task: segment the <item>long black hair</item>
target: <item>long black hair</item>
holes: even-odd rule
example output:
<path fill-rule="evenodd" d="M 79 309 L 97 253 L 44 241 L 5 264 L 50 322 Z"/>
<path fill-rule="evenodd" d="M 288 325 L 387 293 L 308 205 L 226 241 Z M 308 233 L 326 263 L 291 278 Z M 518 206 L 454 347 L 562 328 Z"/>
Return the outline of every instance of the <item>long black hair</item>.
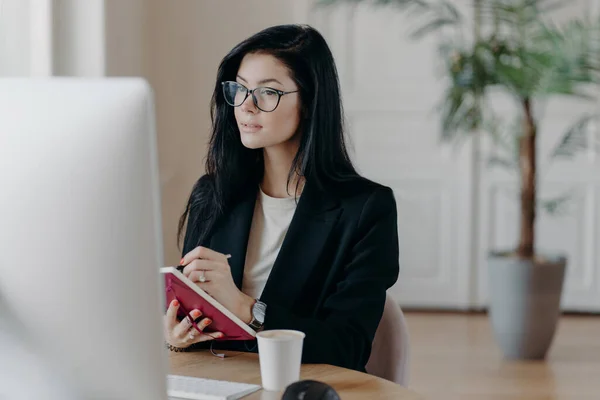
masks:
<path fill-rule="evenodd" d="M 273 55 L 289 69 L 291 77 L 298 86 L 301 104 L 300 144 L 288 177 L 288 184 L 295 173 L 322 188 L 337 182 L 352 180 L 358 176 L 347 152 L 344 135 L 344 117 L 337 71 L 332 53 L 323 36 L 315 29 L 306 25 L 279 25 L 262 30 L 237 45 L 224 57 L 219 66 L 211 106 L 212 134 L 205 166 L 205 174 L 194 185 L 185 210 L 179 221 L 178 236 L 180 241 L 185 222 L 188 217 L 188 234 L 194 229 L 198 241 L 194 245 L 200 244 L 209 234 L 218 218 L 233 206 L 242 193 L 257 188 L 263 176 L 263 154 L 261 149 L 249 149 L 243 146 L 234 115 L 234 109 L 225 102 L 221 82 L 235 79 L 243 57 L 250 53 L 261 53 Z"/>

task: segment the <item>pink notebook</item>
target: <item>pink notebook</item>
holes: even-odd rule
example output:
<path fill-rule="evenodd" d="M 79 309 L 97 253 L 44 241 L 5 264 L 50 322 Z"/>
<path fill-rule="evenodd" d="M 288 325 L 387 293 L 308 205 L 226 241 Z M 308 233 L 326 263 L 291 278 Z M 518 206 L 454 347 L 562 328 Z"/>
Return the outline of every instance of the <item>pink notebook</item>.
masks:
<path fill-rule="evenodd" d="M 198 308 L 202 313 L 202 318 L 209 318 L 213 321 L 208 327 L 204 329 L 205 334 L 217 331 L 222 332 L 225 336 L 217 340 L 253 340 L 256 336 L 256 332 L 194 283 L 187 278 L 175 267 L 164 267 L 159 270 L 164 276 L 166 299 L 166 307 L 176 298 L 180 304 L 178 316 L 181 320 L 193 310 Z"/>

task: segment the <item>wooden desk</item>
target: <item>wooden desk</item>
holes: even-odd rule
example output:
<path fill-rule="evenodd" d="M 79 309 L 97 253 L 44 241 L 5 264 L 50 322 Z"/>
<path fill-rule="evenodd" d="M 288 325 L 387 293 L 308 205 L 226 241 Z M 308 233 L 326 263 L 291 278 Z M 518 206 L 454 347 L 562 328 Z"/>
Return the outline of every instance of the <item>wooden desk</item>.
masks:
<path fill-rule="evenodd" d="M 261 385 L 261 380 L 258 354 L 252 353 L 225 352 L 229 356 L 223 359 L 214 356 L 207 350 L 182 353 L 170 353 L 170 374 L 193 376 L 211 379 L 234 381 Z M 421 396 L 395 383 L 366 374 L 351 370 L 328 365 L 316 364 L 304 364 L 301 369 L 301 379 L 312 379 L 322 381 L 332 386 L 339 393 L 341 400 L 368 399 L 423 400 Z M 281 398 L 281 393 L 269 392 L 261 390 L 243 398 L 250 400 L 277 400 Z"/>

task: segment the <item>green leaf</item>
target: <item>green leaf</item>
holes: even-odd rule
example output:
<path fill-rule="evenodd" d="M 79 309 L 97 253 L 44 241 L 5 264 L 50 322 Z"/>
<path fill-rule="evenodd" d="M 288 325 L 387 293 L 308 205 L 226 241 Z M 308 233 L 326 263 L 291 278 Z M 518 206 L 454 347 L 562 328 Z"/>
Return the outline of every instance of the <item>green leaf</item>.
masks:
<path fill-rule="evenodd" d="M 409 37 L 415 39 L 419 39 L 430 33 L 432 33 L 446 26 L 451 25 L 457 25 L 458 21 L 454 19 L 450 19 L 445 17 L 439 17 L 426 23 L 419 27 L 413 30 Z"/>
<path fill-rule="evenodd" d="M 523 98 L 529 96 L 531 82 L 526 81 L 527 75 L 524 68 L 515 61 L 515 66 L 507 63 L 498 63 L 495 70 L 497 79 L 500 85 L 504 86 L 519 97 Z"/>
<path fill-rule="evenodd" d="M 599 143 L 588 143 L 588 138 L 587 131 L 589 124 L 596 120 L 600 117 L 600 114 L 593 114 L 591 115 L 586 115 L 578 119 L 570 126 L 560 142 L 555 147 L 551 153 L 551 159 L 568 158 L 572 158 L 579 152 L 584 151 L 591 147 L 598 151 L 600 151 Z"/>
<path fill-rule="evenodd" d="M 508 159 L 497 155 L 494 155 L 488 158 L 488 166 L 493 167 L 501 167 L 508 170 L 513 171 L 519 170 L 518 169 L 518 164 L 513 160 Z"/>
<path fill-rule="evenodd" d="M 447 88 L 445 100 L 438 106 L 442 116 L 442 140 L 451 140 L 455 139 L 460 135 L 464 133 L 469 133 L 474 130 L 478 126 L 481 116 L 474 98 L 472 94 L 460 87 L 454 86 Z"/>
<path fill-rule="evenodd" d="M 513 121 L 508 126 L 499 118 L 495 116 L 491 110 L 486 110 L 486 117 L 483 126 L 486 132 L 488 132 L 492 139 L 495 146 L 500 149 L 509 154 L 515 164 L 517 163 L 519 147 L 519 139 L 521 135 L 521 121 L 520 117 L 513 118 Z"/>
<path fill-rule="evenodd" d="M 572 199 L 572 196 L 568 194 L 562 194 L 564 195 L 548 200 L 538 200 L 538 205 L 546 212 L 552 216 L 566 215 L 568 211 L 569 205 Z"/>
<path fill-rule="evenodd" d="M 541 14 L 542 13 L 546 13 L 559 10 L 560 9 L 569 6 L 567 5 L 572 5 L 573 1 L 571 0 L 537 0 L 537 6 Z"/>
<path fill-rule="evenodd" d="M 442 1 L 440 7 L 446 11 L 452 19 L 458 21 L 462 20 L 462 15 L 454 5 L 453 3 L 446 1 Z"/>
<path fill-rule="evenodd" d="M 547 62 L 543 65 L 542 74 L 535 94 L 545 96 L 556 94 L 580 97 L 591 100 L 595 97 L 584 91 L 592 84 L 600 83 L 599 75 L 600 69 L 600 63 L 598 57 L 599 42 L 594 38 L 599 27 L 578 21 L 573 21 L 563 27 L 559 28 L 549 23 L 540 24 L 537 32 L 532 37 L 532 41 L 540 51 L 549 55 Z"/>

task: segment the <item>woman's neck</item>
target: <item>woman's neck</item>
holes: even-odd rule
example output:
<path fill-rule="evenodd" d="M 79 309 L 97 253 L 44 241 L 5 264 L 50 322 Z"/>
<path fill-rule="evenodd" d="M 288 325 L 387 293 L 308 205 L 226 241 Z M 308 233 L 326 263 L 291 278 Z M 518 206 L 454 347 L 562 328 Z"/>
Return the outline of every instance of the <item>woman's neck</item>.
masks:
<path fill-rule="evenodd" d="M 303 184 L 303 179 L 296 174 L 293 175 L 288 187 L 288 180 L 289 172 L 292 166 L 293 160 L 297 152 L 297 146 L 277 146 L 277 148 L 265 148 L 263 151 L 264 157 L 264 175 L 261 184 L 262 191 L 269 196 L 279 198 L 293 197 L 298 183 L 298 192 L 296 195 L 300 194 Z"/>

